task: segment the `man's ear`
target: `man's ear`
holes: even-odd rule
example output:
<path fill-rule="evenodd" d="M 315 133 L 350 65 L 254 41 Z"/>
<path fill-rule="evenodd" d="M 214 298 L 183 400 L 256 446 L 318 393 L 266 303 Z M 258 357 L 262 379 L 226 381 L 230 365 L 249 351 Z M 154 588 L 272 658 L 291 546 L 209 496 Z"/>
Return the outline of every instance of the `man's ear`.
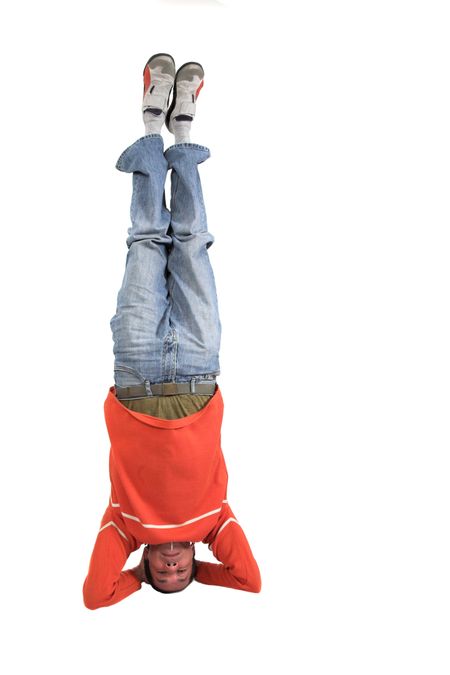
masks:
<path fill-rule="evenodd" d="M 147 546 L 144 550 L 143 557 L 143 565 L 144 569 L 145 583 L 151 584 L 151 574 L 150 567 L 148 559 L 147 550 L 148 552 Z"/>

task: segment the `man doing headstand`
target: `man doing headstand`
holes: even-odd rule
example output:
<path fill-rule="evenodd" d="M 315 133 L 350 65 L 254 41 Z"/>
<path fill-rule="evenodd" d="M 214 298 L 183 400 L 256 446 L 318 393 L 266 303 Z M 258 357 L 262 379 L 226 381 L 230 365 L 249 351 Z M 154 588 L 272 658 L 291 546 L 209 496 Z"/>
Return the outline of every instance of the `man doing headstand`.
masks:
<path fill-rule="evenodd" d="M 148 60 L 144 72 L 143 116 L 146 134 L 123 152 L 116 165 L 120 171 L 132 173 L 133 186 L 125 272 L 112 322 L 115 386 L 110 388 L 105 403 L 105 418 L 111 443 L 110 460 L 111 496 L 98 533 L 83 589 L 84 603 L 90 610 L 114 604 L 140 589 L 143 582 L 166 594 L 183 590 L 193 581 L 255 592 L 261 591 L 259 570 L 244 533 L 227 502 L 227 472 L 221 448 L 222 396 L 215 379 L 219 372 L 220 323 L 214 277 L 207 250 L 215 239 L 208 231 L 198 166 L 210 156 L 208 148 L 190 142 L 190 127 L 195 114 L 197 97 L 203 85 L 203 67 L 190 61 L 176 71 L 172 56 L 158 53 Z M 219 563 L 195 560 L 195 542 L 206 543 Z M 140 565 L 131 569 L 123 569 L 130 554 L 145 545 Z M 164 152 L 161 131 L 164 120 L 176 142 Z M 167 171 L 172 170 L 170 211 L 166 208 L 164 188 Z"/>

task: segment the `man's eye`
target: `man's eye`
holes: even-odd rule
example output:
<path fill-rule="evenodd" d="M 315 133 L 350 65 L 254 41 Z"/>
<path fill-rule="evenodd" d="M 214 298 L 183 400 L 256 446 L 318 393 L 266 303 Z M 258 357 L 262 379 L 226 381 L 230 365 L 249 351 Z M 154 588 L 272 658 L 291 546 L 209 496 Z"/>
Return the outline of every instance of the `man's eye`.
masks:
<path fill-rule="evenodd" d="M 166 575 L 167 573 L 168 572 L 164 570 L 160 570 L 159 572 L 158 570 L 158 574 L 162 575 Z"/>
<path fill-rule="evenodd" d="M 179 569 L 178 572 L 178 573 L 182 574 L 186 572 L 187 570 L 187 568 L 183 569 Z"/>

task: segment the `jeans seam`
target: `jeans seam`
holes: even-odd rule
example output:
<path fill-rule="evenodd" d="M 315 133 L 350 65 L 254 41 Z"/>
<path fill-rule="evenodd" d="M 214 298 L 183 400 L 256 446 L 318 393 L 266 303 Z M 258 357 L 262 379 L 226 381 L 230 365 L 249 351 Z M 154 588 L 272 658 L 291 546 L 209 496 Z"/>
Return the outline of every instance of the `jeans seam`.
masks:
<path fill-rule="evenodd" d="M 172 366 L 171 375 L 171 379 L 175 379 L 176 375 L 177 365 L 178 345 L 179 341 L 178 339 L 178 335 L 175 329 L 174 328 L 172 329 L 173 341 Z"/>
<path fill-rule="evenodd" d="M 177 172 L 172 169 L 171 177 L 172 181 L 172 183 L 171 204 L 170 205 L 172 210 L 172 204 L 176 197 L 177 191 L 178 191 L 179 181 L 180 180 L 178 175 Z M 172 211 L 169 212 L 172 214 Z"/>
<path fill-rule="evenodd" d="M 191 148 L 205 151 L 210 152 L 209 147 L 194 143 L 180 143 L 178 144 L 174 144 L 170 146 L 165 150 L 165 154 L 169 152 L 171 150 L 182 147 Z"/>
<path fill-rule="evenodd" d="M 172 381 L 176 376 L 177 355 L 178 345 L 178 337 L 175 330 L 172 326 L 169 333 L 163 340 L 162 361 L 162 376 L 164 381 Z"/>

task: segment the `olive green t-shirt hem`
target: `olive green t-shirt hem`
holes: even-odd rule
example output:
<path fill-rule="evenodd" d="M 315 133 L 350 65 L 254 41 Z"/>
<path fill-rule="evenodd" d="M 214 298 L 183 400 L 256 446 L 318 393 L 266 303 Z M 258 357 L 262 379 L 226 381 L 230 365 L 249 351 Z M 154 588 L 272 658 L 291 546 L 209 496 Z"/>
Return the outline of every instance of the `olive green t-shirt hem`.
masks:
<path fill-rule="evenodd" d="M 208 402 L 212 395 L 194 394 L 181 394 L 161 396 L 154 396 L 135 399 L 123 399 L 119 401 L 127 408 L 136 412 L 145 414 L 162 419 L 172 420 L 181 418 L 195 413 L 202 409 Z"/>

